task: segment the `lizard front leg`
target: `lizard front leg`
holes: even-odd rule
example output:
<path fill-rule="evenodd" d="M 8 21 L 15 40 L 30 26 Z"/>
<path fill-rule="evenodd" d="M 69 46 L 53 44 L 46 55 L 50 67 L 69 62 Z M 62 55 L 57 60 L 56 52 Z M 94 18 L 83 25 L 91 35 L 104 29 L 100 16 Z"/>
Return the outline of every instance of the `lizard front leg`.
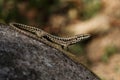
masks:
<path fill-rule="evenodd" d="M 35 34 L 39 37 L 41 38 L 42 37 L 46 35 L 48 33 L 46 33 L 42 31 L 36 31 Z"/>

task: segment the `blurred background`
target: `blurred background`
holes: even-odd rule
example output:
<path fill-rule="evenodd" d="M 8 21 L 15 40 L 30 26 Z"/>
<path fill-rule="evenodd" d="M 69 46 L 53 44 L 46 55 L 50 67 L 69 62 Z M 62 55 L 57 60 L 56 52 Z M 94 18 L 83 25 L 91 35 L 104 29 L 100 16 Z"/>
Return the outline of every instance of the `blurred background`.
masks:
<path fill-rule="evenodd" d="M 25 24 L 35 26 L 44 30 L 51 34 L 58 36 L 64 37 L 64 36 L 80 34 L 87 33 L 92 34 L 91 38 L 88 39 L 84 41 L 78 43 L 74 45 L 69 46 L 69 50 L 72 54 L 76 55 L 80 62 L 85 65 L 89 68 L 95 73 L 103 80 L 120 80 L 120 0 L 0 0 L 0 22 L 8 24 L 10 22 L 16 22 Z"/>

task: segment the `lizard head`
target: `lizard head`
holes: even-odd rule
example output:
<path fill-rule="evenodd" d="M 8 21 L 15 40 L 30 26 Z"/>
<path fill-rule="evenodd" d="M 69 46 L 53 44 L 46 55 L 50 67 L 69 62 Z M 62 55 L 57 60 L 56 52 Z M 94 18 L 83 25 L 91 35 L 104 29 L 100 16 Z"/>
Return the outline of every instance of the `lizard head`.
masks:
<path fill-rule="evenodd" d="M 76 37 L 74 41 L 75 43 L 75 41 L 78 42 L 82 40 L 86 39 L 90 37 L 90 34 L 78 34 L 80 35 L 76 35 Z"/>
<path fill-rule="evenodd" d="M 90 37 L 92 35 L 88 34 L 84 34 L 78 37 L 81 37 L 81 39 L 86 39 Z"/>

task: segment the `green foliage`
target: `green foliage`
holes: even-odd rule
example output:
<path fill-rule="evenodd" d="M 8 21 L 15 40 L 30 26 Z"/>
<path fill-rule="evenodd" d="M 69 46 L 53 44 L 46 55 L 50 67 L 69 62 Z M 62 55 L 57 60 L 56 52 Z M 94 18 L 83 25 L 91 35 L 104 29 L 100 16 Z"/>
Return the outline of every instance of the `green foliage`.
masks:
<path fill-rule="evenodd" d="M 37 12 L 37 14 L 33 14 L 37 16 L 36 20 L 34 21 L 40 24 L 42 23 L 45 24 L 47 23 L 47 21 L 51 15 L 56 14 L 56 13 L 61 14 L 61 13 L 67 16 L 69 15 L 66 15 L 70 8 L 74 8 L 73 7 L 77 9 L 78 5 L 72 2 L 70 3 L 66 1 L 67 2 L 62 2 L 59 0 L 0 0 L 0 21 L 10 22 L 13 21 L 23 23 L 27 23 L 29 21 L 26 17 L 26 15 L 21 15 L 21 13 L 26 13 L 30 11 L 28 10 L 35 9 Z M 80 15 L 81 19 L 85 20 L 93 16 L 94 15 L 100 10 L 101 6 L 101 0 L 80 0 L 83 1 L 83 4 L 81 5 L 78 6 L 80 7 L 84 9 L 80 10 Z M 25 12 L 21 11 L 18 7 L 20 4 L 24 4 L 22 3 L 27 3 L 25 4 L 27 7 Z"/>
<path fill-rule="evenodd" d="M 120 74 L 120 65 L 116 65 L 114 69 L 115 72 Z"/>
<path fill-rule="evenodd" d="M 75 53 L 75 55 L 79 55 L 83 53 L 84 53 L 84 48 L 80 45 L 82 44 L 76 43 L 78 44 L 71 45 L 69 48 L 70 52 Z"/>
<path fill-rule="evenodd" d="M 31 9 L 34 9 L 33 12 L 33 14 L 36 9 L 37 14 L 36 15 L 32 14 L 35 16 L 37 16 L 36 21 L 37 22 L 41 23 L 45 23 L 48 17 L 52 14 L 51 11 L 52 13 L 52 8 L 56 6 L 59 2 L 59 0 L 0 0 L 0 13 L 1 11 L 0 16 L 0 20 L 2 20 L 8 23 L 9 22 L 14 21 L 16 22 L 27 23 L 27 21 L 28 21 L 26 17 L 28 15 L 24 15 L 27 14 Z M 21 7 L 26 6 L 25 8 L 26 9 L 21 11 L 20 9 L 24 9 Z M 22 4 L 23 6 L 18 6 Z M 24 14 L 20 14 L 22 13 L 26 13 Z M 23 5 L 24 3 L 25 5 Z"/>
<path fill-rule="evenodd" d="M 117 48 L 113 45 L 110 45 L 105 48 L 105 53 L 102 57 L 102 61 L 104 62 L 108 62 L 108 61 L 111 56 L 117 52 Z"/>
<path fill-rule="evenodd" d="M 100 11 L 101 7 L 102 3 L 101 5 L 101 0 L 83 0 L 84 6 L 84 8 L 82 12 L 82 19 L 85 20 L 92 17 L 93 16 Z"/>

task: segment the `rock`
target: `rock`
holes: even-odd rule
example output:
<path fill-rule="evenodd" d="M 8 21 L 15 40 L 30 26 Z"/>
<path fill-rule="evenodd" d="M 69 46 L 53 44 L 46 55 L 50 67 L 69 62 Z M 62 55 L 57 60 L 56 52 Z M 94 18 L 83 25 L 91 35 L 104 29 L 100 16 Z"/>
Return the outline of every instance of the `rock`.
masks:
<path fill-rule="evenodd" d="M 82 64 L 78 64 L 73 61 L 67 57 L 61 52 L 40 42 L 31 38 L 28 37 L 10 28 L 11 27 L 3 24 L 0 24 L 0 80 L 100 80 L 97 76 L 84 66 Z"/>

